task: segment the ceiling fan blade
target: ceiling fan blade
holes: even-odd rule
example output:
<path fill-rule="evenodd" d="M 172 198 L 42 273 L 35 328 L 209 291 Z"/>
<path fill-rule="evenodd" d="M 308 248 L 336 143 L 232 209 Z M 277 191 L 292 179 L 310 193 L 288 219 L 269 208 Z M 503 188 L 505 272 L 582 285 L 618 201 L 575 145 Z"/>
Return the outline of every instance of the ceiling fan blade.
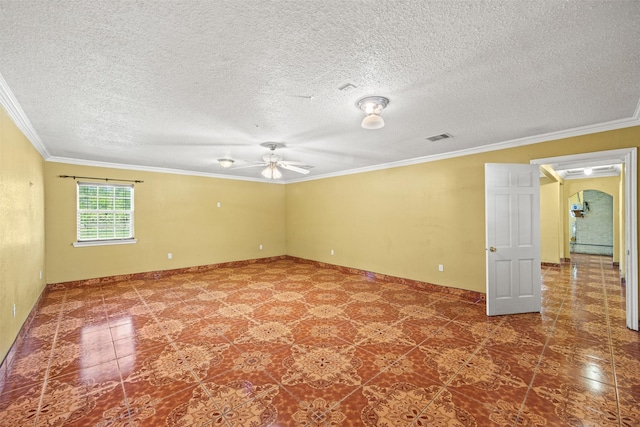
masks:
<path fill-rule="evenodd" d="M 284 164 L 298 166 L 304 166 L 307 164 L 303 162 L 294 161 L 290 161 L 286 160 L 288 161 L 280 161 L 281 164 Z"/>
<path fill-rule="evenodd" d="M 269 164 L 263 163 L 257 163 L 259 164 L 243 165 L 245 166 L 232 167 L 231 170 L 235 170 L 248 168 L 259 167 L 264 167 L 268 165 Z"/>
<path fill-rule="evenodd" d="M 304 174 L 308 174 L 309 170 L 294 166 L 286 163 L 278 162 L 278 166 L 282 167 L 284 169 L 293 171 L 299 173 Z"/>

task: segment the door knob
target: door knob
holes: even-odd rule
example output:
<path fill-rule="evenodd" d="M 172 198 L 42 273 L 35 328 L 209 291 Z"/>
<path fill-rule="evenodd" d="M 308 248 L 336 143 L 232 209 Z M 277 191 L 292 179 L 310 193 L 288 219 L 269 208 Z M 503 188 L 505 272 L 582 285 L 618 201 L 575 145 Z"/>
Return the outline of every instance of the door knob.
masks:
<path fill-rule="evenodd" d="M 492 246 L 489 248 L 490 252 L 495 252 L 498 250 L 494 247 Z"/>

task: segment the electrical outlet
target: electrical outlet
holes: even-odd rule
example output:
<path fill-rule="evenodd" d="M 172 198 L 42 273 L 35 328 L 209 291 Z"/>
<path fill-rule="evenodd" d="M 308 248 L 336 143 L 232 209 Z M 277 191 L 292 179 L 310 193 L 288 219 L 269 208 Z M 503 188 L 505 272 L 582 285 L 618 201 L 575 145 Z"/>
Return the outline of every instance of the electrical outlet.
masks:
<path fill-rule="evenodd" d="M 41 270 L 39 273 L 39 278 L 42 279 L 43 277 L 43 273 Z"/>
<path fill-rule="evenodd" d="M 442 272 L 444 271 L 444 268 L 442 264 L 439 264 L 438 269 L 441 273 Z"/>
<path fill-rule="evenodd" d="M 217 202 L 217 207 L 220 208 L 221 206 L 221 202 Z"/>
<path fill-rule="evenodd" d="M 16 305 L 14 302 L 13 307 L 13 316 L 15 319 L 16 315 Z"/>
<path fill-rule="evenodd" d="M 170 251 L 167 255 L 168 259 L 172 259 L 172 254 Z"/>
<path fill-rule="evenodd" d="M 330 251 L 331 256 L 332 255 L 334 255 L 334 251 L 332 248 Z"/>
<path fill-rule="evenodd" d="M 260 251 L 261 250 L 263 249 L 263 245 L 261 243 L 259 246 Z"/>

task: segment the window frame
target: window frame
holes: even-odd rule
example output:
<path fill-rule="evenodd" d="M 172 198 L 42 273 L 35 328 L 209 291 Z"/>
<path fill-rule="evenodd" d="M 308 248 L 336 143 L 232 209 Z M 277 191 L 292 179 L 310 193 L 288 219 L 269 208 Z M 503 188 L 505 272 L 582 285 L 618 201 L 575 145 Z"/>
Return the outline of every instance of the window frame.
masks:
<path fill-rule="evenodd" d="M 76 190 L 76 241 L 72 244 L 75 247 L 131 244 L 136 243 L 135 232 L 135 190 L 133 184 L 125 184 L 103 183 L 77 181 Z M 130 232 L 128 237 L 124 237 L 90 238 L 81 239 L 81 213 L 110 214 L 127 213 L 129 216 L 129 226 Z M 113 204 L 110 209 L 100 209 L 96 203 L 96 209 L 81 209 L 80 203 L 81 199 L 80 189 L 83 187 L 96 187 L 96 202 L 99 197 L 97 193 L 100 187 L 108 187 L 113 189 Z M 129 209 L 116 209 L 116 202 L 117 198 L 115 193 L 117 188 L 130 188 L 130 197 L 126 199 L 130 202 Z M 114 234 L 116 233 L 116 227 L 114 222 Z M 96 221 L 97 228 L 100 221 Z"/>

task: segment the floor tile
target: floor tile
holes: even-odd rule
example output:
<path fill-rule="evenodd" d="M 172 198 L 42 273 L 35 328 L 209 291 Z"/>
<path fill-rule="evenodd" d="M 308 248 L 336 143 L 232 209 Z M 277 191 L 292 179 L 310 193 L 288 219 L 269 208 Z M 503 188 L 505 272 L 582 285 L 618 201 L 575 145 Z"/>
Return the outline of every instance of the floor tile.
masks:
<path fill-rule="evenodd" d="M 461 340 L 455 337 L 451 337 L 446 336 L 436 336 L 422 343 L 418 348 L 419 352 L 423 354 L 423 371 L 429 372 L 429 375 L 437 375 L 441 382 L 445 385 L 451 381 L 481 347 L 477 344 Z M 410 354 L 415 355 L 412 351 Z"/>
<path fill-rule="evenodd" d="M 11 425 L 92 425 L 315 426 L 319 427 L 360 425 L 535 426 L 561 425 L 640 426 L 640 341 L 638 333 L 625 328 L 625 291 L 619 286 L 618 272 L 610 267 L 610 258 L 573 254 L 571 264 L 543 268 L 543 312 L 508 316 L 487 317 L 484 302 L 376 278 L 371 274 L 350 273 L 290 259 L 176 274 L 166 277 L 71 288 L 49 287 L 5 378 L 0 396 L 0 423 Z"/>
<path fill-rule="evenodd" d="M 139 353 L 118 359 L 118 363 L 125 390 L 134 390 L 133 394 L 162 393 L 161 388 L 165 388 L 171 390 L 184 388 L 188 385 L 197 383 L 198 379 L 182 354 L 170 343 L 155 351 L 147 353 Z M 188 354 L 189 349 L 184 352 Z"/>
<path fill-rule="evenodd" d="M 552 425 L 584 425 L 611 426 L 618 425 L 618 411 L 614 387 L 591 380 L 579 380 L 569 377 L 565 377 L 554 380 L 535 380 L 532 392 L 527 396 L 526 404 L 536 412 L 546 414 L 547 421 Z"/>

